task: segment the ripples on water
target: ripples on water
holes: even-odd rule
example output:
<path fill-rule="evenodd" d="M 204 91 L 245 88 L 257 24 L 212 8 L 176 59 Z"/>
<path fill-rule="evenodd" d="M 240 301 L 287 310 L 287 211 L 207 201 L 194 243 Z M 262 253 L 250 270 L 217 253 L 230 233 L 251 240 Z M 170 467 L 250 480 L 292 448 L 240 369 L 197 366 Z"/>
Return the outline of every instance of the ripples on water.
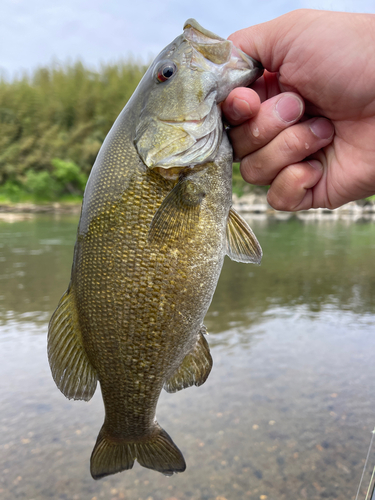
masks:
<path fill-rule="evenodd" d="M 89 457 L 103 418 L 103 409 L 99 390 L 90 403 L 67 401 L 57 389 L 50 375 L 46 353 L 47 322 L 69 280 L 77 217 L 40 217 L 0 224 L 0 498 L 6 500 L 83 499 L 174 500 L 305 499 L 354 499 L 375 422 L 374 394 L 375 390 L 374 335 L 375 313 L 375 225 L 371 223 L 328 222 L 308 223 L 293 218 L 287 221 L 263 220 L 249 221 L 263 246 L 264 260 L 260 267 L 226 261 L 214 299 L 206 319 L 215 367 L 204 386 L 170 394 L 162 393 L 157 412 L 158 419 L 184 453 L 187 463 L 187 471 L 170 479 L 136 465 L 133 470 L 95 482 L 89 474 Z M 375 449 L 371 454 L 360 499 L 364 499 L 375 457 Z"/>

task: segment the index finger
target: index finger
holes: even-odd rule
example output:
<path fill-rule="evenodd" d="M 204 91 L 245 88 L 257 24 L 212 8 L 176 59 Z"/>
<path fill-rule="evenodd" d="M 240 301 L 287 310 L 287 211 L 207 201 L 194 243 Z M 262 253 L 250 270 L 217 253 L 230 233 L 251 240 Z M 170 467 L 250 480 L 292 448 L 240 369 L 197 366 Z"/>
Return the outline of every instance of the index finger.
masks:
<path fill-rule="evenodd" d="M 253 90 L 249 88 L 240 87 L 233 90 L 228 96 L 222 104 L 221 108 L 224 115 L 230 125 L 238 125 L 254 117 L 259 111 L 261 103 L 258 94 Z"/>
<path fill-rule="evenodd" d="M 233 90 L 228 96 L 222 104 L 222 111 L 229 124 L 235 126 L 239 125 L 252 118 L 260 111 L 260 104 L 270 98 L 280 94 L 280 90 L 278 80 L 278 74 L 265 71 L 263 76 L 260 78 L 249 88 L 240 87 Z"/>

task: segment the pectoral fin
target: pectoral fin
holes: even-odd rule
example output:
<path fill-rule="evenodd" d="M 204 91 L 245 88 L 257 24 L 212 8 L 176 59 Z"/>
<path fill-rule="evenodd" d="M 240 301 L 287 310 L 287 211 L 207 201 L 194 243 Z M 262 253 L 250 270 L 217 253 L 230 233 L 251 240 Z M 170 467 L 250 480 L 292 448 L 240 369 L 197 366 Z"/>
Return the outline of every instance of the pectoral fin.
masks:
<path fill-rule="evenodd" d="M 245 263 L 253 263 L 260 264 L 262 257 L 262 250 L 258 241 L 252 230 L 243 218 L 231 207 L 228 217 L 226 231 L 226 247 L 227 245 L 226 253 L 234 261 Z"/>
<path fill-rule="evenodd" d="M 200 386 L 205 382 L 212 368 L 213 363 L 208 344 L 202 333 L 206 331 L 204 326 L 198 336 L 198 338 L 194 350 L 185 357 L 179 368 L 175 373 L 164 385 L 164 389 L 168 392 L 172 393 L 191 386 L 193 385 Z"/>
<path fill-rule="evenodd" d="M 69 399 L 84 400 L 89 401 L 94 394 L 97 384 L 97 375 L 89 360 L 82 344 L 77 315 L 71 289 L 69 289 L 62 297 L 57 308 L 51 318 L 48 331 L 48 357 L 52 375 L 56 384 L 62 393 Z"/>
<path fill-rule="evenodd" d="M 184 237 L 192 230 L 199 220 L 199 216 L 201 203 L 205 195 L 204 191 L 200 184 L 189 180 L 184 179 L 178 183 L 167 196 L 162 203 L 156 213 L 151 223 L 148 238 L 150 243 L 156 242 L 161 244 L 166 240 L 176 241 Z"/>

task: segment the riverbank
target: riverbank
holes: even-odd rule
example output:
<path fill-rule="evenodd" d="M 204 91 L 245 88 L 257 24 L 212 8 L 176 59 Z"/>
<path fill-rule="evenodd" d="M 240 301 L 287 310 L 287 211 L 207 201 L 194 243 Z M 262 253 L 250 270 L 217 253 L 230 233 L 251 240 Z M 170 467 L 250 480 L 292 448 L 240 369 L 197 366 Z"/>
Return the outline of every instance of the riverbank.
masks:
<path fill-rule="evenodd" d="M 288 212 L 278 211 L 274 209 L 267 203 L 266 194 L 260 191 L 246 194 L 240 197 L 233 193 L 233 207 L 239 212 L 243 214 L 263 215 L 270 216 L 280 219 L 286 219 L 295 216 L 301 219 L 331 219 L 348 218 L 353 219 L 362 218 L 375 221 L 375 202 L 371 200 L 362 200 L 351 202 L 333 210 L 325 209 L 312 209 L 307 211 L 295 212 Z M 59 214 L 80 215 L 81 203 L 73 203 L 53 202 L 55 203 L 38 204 L 30 203 L 0 204 L 0 219 L 12 221 L 21 218 L 27 218 L 35 214 Z"/>
<path fill-rule="evenodd" d="M 56 202 L 52 203 L 41 204 L 27 203 L 0 204 L 0 214 L 10 213 L 19 214 L 46 213 L 76 214 L 79 214 L 81 209 L 81 202 L 77 203 L 67 203 Z"/>
<path fill-rule="evenodd" d="M 375 200 L 361 200 L 350 202 L 340 207 L 333 210 L 323 208 L 315 209 L 311 209 L 307 211 L 289 212 L 278 211 L 274 209 L 268 204 L 265 192 L 255 192 L 246 194 L 240 198 L 233 194 L 233 207 L 239 212 L 243 214 L 256 214 L 272 216 L 276 218 L 285 220 L 294 216 L 300 219 L 325 219 L 329 220 L 336 219 L 348 219 L 353 220 L 361 219 L 375 221 Z"/>
<path fill-rule="evenodd" d="M 64 203 L 54 202 L 56 203 L 42 204 L 27 203 L 7 204 L 0 204 L 0 221 L 12 223 L 22 220 L 32 219 L 37 214 L 71 215 L 80 215 L 81 203 Z"/>

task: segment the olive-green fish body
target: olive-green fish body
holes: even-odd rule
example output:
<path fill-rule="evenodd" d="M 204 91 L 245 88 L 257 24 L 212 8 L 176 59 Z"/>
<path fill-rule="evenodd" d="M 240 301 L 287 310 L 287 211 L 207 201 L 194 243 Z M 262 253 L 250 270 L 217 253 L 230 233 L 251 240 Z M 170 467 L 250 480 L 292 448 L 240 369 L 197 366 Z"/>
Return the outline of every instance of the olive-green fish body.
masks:
<path fill-rule="evenodd" d="M 218 95 L 222 101 L 233 87 L 255 79 L 262 71 L 245 58 L 232 70 L 242 72 L 236 79 L 225 75 L 225 65 L 234 65 L 233 58 L 241 59 L 233 45 L 200 27 L 195 21 L 189 20 L 185 26 L 185 32 L 163 51 L 150 68 L 108 135 L 98 156 L 86 188 L 76 243 L 70 284 L 50 321 L 48 343 L 49 360 L 55 383 L 68 398 L 90 400 L 100 380 L 106 416 L 91 458 L 91 472 L 94 479 L 131 468 L 135 459 L 142 465 L 168 475 L 185 470 L 184 458 L 169 436 L 156 422 L 155 415 L 158 398 L 163 387 L 169 392 L 204 383 L 210 373 L 212 361 L 205 335 L 203 321 L 217 284 L 225 255 L 243 262 L 260 262 L 261 249 L 249 227 L 231 207 L 232 150 L 221 123 Z M 220 77 L 215 80 L 212 65 L 218 66 Z"/>

